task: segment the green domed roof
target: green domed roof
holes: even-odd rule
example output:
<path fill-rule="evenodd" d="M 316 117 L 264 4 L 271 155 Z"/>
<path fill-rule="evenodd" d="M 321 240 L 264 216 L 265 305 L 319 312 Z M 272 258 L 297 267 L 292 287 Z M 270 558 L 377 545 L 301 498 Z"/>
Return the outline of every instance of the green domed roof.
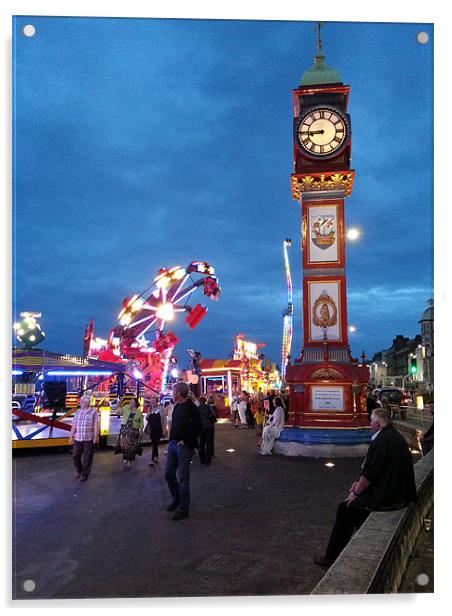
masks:
<path fill-rule="evenodd" d="M 342 83 L 342 80 L 338 72 L 333 68 L 326 65 L 324 61 L 326 57 L 320 52 L 318 52 L 314 60 L 314 64 L 311 68 L 304 72 L 301 78 L 300 86 L 309 85 L 333 84 Z"/>

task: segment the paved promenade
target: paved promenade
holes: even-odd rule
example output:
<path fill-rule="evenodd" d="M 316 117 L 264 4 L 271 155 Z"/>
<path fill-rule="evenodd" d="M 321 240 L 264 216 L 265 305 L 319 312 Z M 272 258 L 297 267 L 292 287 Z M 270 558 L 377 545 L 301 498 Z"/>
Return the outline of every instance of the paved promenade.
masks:
<path fill-rule="evenodd" d="M 200 465 L 196 459 L 192 466 L 192 505 L 189 519 L 175 522 L 165 509 L 170 499 L 164 478 L 165 446 L 161 447 L 161 464 L 153 468 L 147 466 L 150 451 L 148 447 L 133 469 L 123 469 L 121 459 L 109 450 L 96 452 L 92 474 L 86 483 L 74 481 L 70 452 L 16 452 L 13 460 L 14 486 L 14 547 L 13 596 L 18 599 L 49 598 L 207 596 L 231 595 L 310 594 L 325 572 L 312 563 L 313 554 L 323 551 L 334 520 L 336 507 L 359 472 L 362 458 L 336 459 L 334 468 L 325 467 L 325 459 L 288 458 L 280 456 L 263 457 L 256 454 L 256 434 L 254 430 L 233 430 L 228 424 L 216 425 L 216 455 L 210 468 Z"/>

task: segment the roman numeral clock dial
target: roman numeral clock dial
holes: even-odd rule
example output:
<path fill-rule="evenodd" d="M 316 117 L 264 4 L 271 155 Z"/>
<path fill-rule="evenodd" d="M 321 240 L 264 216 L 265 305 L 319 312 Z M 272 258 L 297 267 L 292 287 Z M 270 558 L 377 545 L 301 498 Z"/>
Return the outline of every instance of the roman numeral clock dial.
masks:
<path fill-rule="evenodd" d="M 350 123 L 348 117 L 334 108 L 320 107 L 311 110 L 299 118 L 296 127 L 296 139 L 302 151 L 312 157 L 327 157 L 338 154 L 345 146 L 349 138 L 350 130 Z"/>

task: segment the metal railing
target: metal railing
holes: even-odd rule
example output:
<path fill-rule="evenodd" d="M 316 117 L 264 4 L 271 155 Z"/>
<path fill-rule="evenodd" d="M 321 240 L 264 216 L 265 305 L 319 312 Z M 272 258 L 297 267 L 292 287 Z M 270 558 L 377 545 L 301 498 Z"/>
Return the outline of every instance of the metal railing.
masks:
<path fill-rule="evenodd" d="M 391 404 L 391 412 L 392 418 L 399 419 L 412 419 L 416 420 L 420 419 L 423 428 L 426 420 L 433 420 L 433 412 L 432 405 L 426 404 L 423 409 L 418 407 L 414 405 L 395 405 Z"/>

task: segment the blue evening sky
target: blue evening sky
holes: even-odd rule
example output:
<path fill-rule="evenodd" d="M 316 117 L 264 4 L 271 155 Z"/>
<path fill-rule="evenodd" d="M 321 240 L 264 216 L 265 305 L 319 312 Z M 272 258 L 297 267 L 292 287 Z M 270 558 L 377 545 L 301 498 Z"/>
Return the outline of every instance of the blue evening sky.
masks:
<path fill-rule="evenodd" d="M 188 365 L 187 347 L 200 351 L 205 358 L 226 357 L 232 349 L 234 333 L 244 332 L 251 340 L 266 342 L 265 354 L 280 363 L 283 310 L 287 302 L 282 245 L 284 238 L 292 237 L 291 260 L 295 302 L 293 356 L 298 356 L 302 340 L 301 309 L 300 205 L 291 198 L 290 175 L 293 170 L 292 117 L 292 90 L 299 85 L 301 74 L 312 65 L 316 49 L 315 22 L 37 17 L 17 17 L 14 27 L 15 196 L 14 211 L 14 320 L 21 310 L 41 311 L 47 350 L 80 354 L 85 324 L 94 317 L 96 334 L 105 338 L 116 322 L 123 298 L 148 287 L 160 266 L 186 265 L 193 260 L 206 260 L 215 267 L 223 292 L 218 303 L 206 300 L 210 312 L 192 333 L 181 319 L 172 328 L 181 339 L 176 354 Z M 328 23 L 322 32 L 326 64 L 335 67 L 351 90 L 349 109 L 353 132 L 352 165 L 356 172 L 353 194 L 346 201 L 346 225 L 360 227 L 361 240 L 347 245 L 348 320 L 358 331 L 349 338 L 355 357 L 364 349 L 367 356 L 390 345 L 395 334 L 412 337 L 419 332 L 418 320 L 433 292 L 433 28 L 430 24 Z M 36 27 L 36 36 L 27 39 L 20 31 L 28 22 Z M 430 41 L 422 46 L 415 38 L 420 30 L 429 33 Z M 201 292 L 190 303 L 204 302 Z"/>

